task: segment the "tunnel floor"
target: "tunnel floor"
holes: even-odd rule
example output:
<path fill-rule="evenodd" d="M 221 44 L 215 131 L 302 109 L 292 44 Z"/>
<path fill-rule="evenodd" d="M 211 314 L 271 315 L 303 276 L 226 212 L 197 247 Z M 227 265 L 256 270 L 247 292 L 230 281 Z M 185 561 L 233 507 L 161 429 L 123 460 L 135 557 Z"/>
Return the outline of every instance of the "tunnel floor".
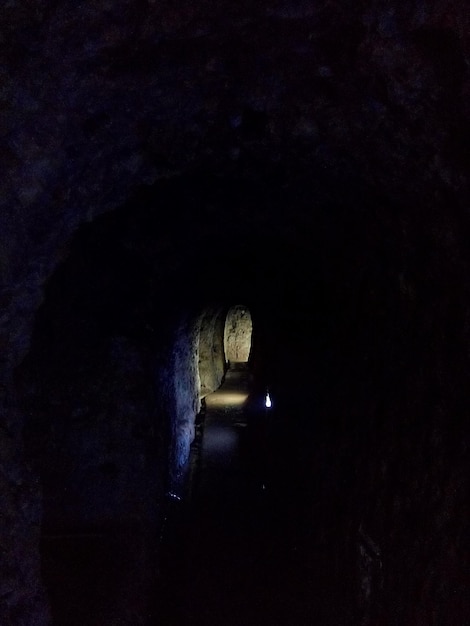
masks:
<path fill-rule="evenodd" d="M 191 454 L 191 471 L 185 496 L 181 501 L 171 500 L 166 521 L 160 536 L 147 527 L 114 528 L 90 533 L 47 533 L 43 536 L 42 570 L 52 607 L 53 626 L 116 626 L 150 621 L 155 626 L 264 626 L 346 626 L 356 622 L 352 613 L 354 586 L 345 563 L 335 563 L 332 554 L 341 535 L 333 529 L 337 515 L 325 518 L 324 501 L 311 503 L 312 489 L 308 498 L 300 497 L 307 485 L 294 485 L 288 477 L 284 459 L 289 444 L 284 436 L 276 436 L 275 408 L 271 413 L 263 407 L 261 398 L 250 392 L 251 378 L 249 370 L 240 368 L 228 370 L 223 386 L 204 400 L 206 407 Z M 305 504 L 314 509 L 314 517 L 305 514 Z M 156 554 L 159 568 L 155 572 Z"/>
<path fill-rule="evenodd" d="M 174 522 L 164 537 L 162 575 L 162 605 L 157 623 L 171 626 L 260 625 L 298 626 L 330 623 L 343 624 L 340 606 L 335 602 L 325 605 L 324 586 L 317 578 L 328 578 L 312 561 L 313 557 L 302 550 L 302 538 L 296 536 L 295 512 L 289 510 L 289 504 L 275 495 L 270 485 L 263 448 L 269 429 L 269 413 L 262 408 L 248 416 L 245 402 L 250 390 L 250 377 L 247 369 L 228 370 L 225 382 L 220 389 L 206 398 L 206 411 L 202 439 L 195 453 L 189 497 L 181 505 Z"/>

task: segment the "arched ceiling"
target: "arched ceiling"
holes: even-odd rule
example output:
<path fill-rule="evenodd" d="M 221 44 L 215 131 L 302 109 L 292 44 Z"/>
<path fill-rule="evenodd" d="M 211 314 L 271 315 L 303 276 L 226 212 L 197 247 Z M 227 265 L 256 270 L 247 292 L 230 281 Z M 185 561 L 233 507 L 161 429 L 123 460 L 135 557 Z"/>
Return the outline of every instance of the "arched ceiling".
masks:
<path fill-rule="evenodd" d="M 419 1 L 396 8 L 375 0 L 353 5 L 340 2 L 282 2 L 242 3 L 182 2 L 175 8 L 168 3 L 117 1 L 98 5 L 90 0 L 80 4 L 44 2 L 36 6 L 9 4 L 2 25 L 2 53 L 5 59 L 2 122 L 4 149 L 0 154 L 3 179 L 0 236 L 5 307 L 9 310 L 2 331 L 12 356 L 25 350 L 19 338 L 25 334 L 40 299 L 43 282 L 68 251 L 62 247 L 81 223 L 127 203 L 137 188 L 164 179 L 205 174 L 236 182 L 261 180 L 272 195 L 298 196 L 296 202 L 270 207 L 250 206 L 236 217 L 237 223 L 267 222 L 266 213 L 286 215 L 279 229 L 306 233 L 305 216 L 331 207 L 340 197 L 343 207 L 378 203 L 384 220 L 406 231 L 408 216 L 432 224 L 444 247 L 458 245 L 456 233 L 464 232 L 468 194 L 466 138 L 470 111 L 468 107 L 468 12 L 462 2 L 441 0 L 426 8 Z M 220 227 L 240 209 L 226 200 L 218 206 Z M 163 221 L 167 220 L 165 203 L 156 198 L 151 208 Z M 187 203 L 183 212 L 188 218 L 200 209 Z M 13 333 L 12 326 L 21 318 L 24 327 Z"/>
<path fill-rule="evenodd" d="M 411 1 L 394 6 L 381 0 L 359 2 L 290 0 L 228 1 L 85 0 L 81 2 L 41 0 L 5 3 L 0 26 L 0 136 L 3 144 L 0 153 L 0 389 L 28 349 L 34 317 L 44 295 L 44 284 L 70 252 L 71 239 L 81 224 L 94 221 L 99 233 L 98 216 L 120 210 L 140 224 L 130 255 L 134 262 L 152 262 L 159 282 L 185 275 L 186 296 L 197 293 L 203 267 L 210 277 L 211 262 L 237 247 L 245 248 L 251 285 L 264 286 L 266 273 L 300 299 L 305 276 L 319 275 L 340 289 L 327 303 L 318 324 L 338 348 L 325 369 L 329 381 L 347 380 L 346 393 L 324 392 L 328 413 L 338 422 L 383 425 L 382 447 L 358 447 L 355 454 L 364 460 L 364 480 L 357 492 L 378 494 L 374 480 L 385 480 L 376 512 L 368 522 L 396 558 L 389 575 L 394 584 L 403 579 L 403 598 L 409 598 L 409 589 L 427 589 L 425 598 L 442 588 L 439 571 L 460 571 L 466 527 L 463 511 L 466 441 L 462 427 L 468 404 L 468 187 L 470 98 L 470 13 L 464 0 Z M 38 587 L 37 531 L 40 512 L 38 487 L 21 460 L 20 415 L 13 396 L 1 394 L 2 432 L 1 460 L 6 512 L 0 523 L 10 588 L 4 622 L 47 623 L 46 609 Z M 413 501 L 430 534 L 422 533 L 422 549 L 435 544 L 449 560 L 418 559 L 409 547 L 407 505 Z M 296 326 L 307 327 L 317 310 L 313 302 L 285 330 L 285 346 L 302 346 Z M 451 577 L 438 619 L 461 623 L 464 609 L 458 614 Z M 381 462 L 388 454 L 399 470 L 403 512 L 396 507 L 396 482 Z M 418 417 L 430 427 L 414 448 L 406 427 Z M 439 444 L 441 431 L 450 422 L 458 453 Z M 163 182 L 181 188 L 183 200 L 171 203 Z M 410 585 L 423 571 L 423 565 L 433 571 L 425 587 Z M 233 297 L 251 306 L 241 271 L 240 290 Z M 420 474 L 419 464 L 432 456 L 435 472 Z M 409 620 L 398 615 L 399 623 L 418 623 L 414 605 Z M 445 530 L 456 526 L 457 540 L 449 542 Z M 396 595 L 384 606 L 394 618 Z M 454 473 L 444 470 L 449 459 L 457 459 Z M 423 624 L 435 618 L 423 608 Z M 328 316 L 330 309 L 339 312 L 333 324 Z"/>

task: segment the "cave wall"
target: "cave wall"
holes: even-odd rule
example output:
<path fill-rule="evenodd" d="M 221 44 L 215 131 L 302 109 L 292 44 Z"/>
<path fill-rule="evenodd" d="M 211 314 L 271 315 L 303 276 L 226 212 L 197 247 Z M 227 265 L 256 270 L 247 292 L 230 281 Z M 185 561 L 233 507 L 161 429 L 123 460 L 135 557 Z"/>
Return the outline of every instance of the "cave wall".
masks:
<path fill-rule="evenodd" d="M 79 362 L 76 354 L 72 355 L 75 367 L 58 359 L 55 367 L 51 368 L 51 344 L 47 346 L 46 356 L 31 352 L 28 390 L 23 393 L 22 405 L 28 416 L 24 431 L 27 455 L 41 481 L 43 497 L 43 529 L 80 530 L 132 524 L 137 520 L 158 523 L 155 507 L 157 499 L 161 496 L 164 474 L 161 459 L 161 418 L 155 411 L 155 383 L 152 374 L 152 357 L 134 345 L 125 337 L 115 337 L 105 346 L 87 350 L 83 355 L 84 361 Z"/>
<path fill-rule="evenodd" d="M 70 254 L 47 283 L 44 301 L 37 314 L 28 356 L 15 371 L 15 384 L 24 421 L 23 436 L 31 483 L 41 488 L 41 566 L 56 623 L 78 624 L 122 620 L 130 624 L 144 624 L 154 593 L 158 565 L 157 544 L 168 513 L 169 499 L 183 491 L 195 421 L 201 402 L 198 352 L 202 344 L 211 357 L 202 374 L 206 384 L 219 385 L 224 371 L 223 344 L 223 309 L 216 305 L 201 311 L 196 304 L 184 308 L 155 278 L 152 265 L 129 249 L 128 224 L 112 217 L 82 229 L 70 245 Z M 99 572 L 115 572 L 103 582 Z M 84 588 L 83 580 L 89 596 L 80 600 Z"/>
<path fill-rule="evenodd" d="M 228 311 L 225 324 L 224 342 L 226 358 L 229 363 L 236 362 L 248 362 L 251 349 L 252 327 L 252 322 L 250 312 L 242 305 L 237 305 Z"/>
<path fill-rule="evenodd" d="M 174 297 L 173 290 L 180 277 L 169 272 L 166 286 L 157 280 L 152 262 L 154 252 L 137 254 L 130 249 L 128 212 L 84 228 L 71 244 L 71 253 L 48 282 L 44 302 L 37 315 L 30 351 L 14 375 L 25 417 L 24 434 L 28 458 L 42 481 L 45 508 L 43 527 L 75 528 L 141 522 L 148 518 L 157 526 L 159 513 L 155 508 L 167 492 L 181 489 L 194 431 L 194 423 L 203 396 L 220 385 L 225 369 L 223 335 L 226 307 L 219 305 L 202 306 L 188 300 L 182 283 L 179 299 Z"/>
<path fill-rule="evenodd" d="M 177 327 L 171 346 L 171 350 L 168 354 L 169 359 L 168 368 L 164 367 L 160 374 L 159 380 L 160 402 L 171 423 L 170 454 L 169 462 L 170 472 L 170 490 L 179 495 L 184 485 L 184 481 L 191 444 L 194 438 L 195 430 L 195 418 L 200 408 L 198 361 L 197 357 L 199 337 L 197 319 L 186 319 Z"/>
<path fill-rule="evenodd" d="M 7 624 L 47 624 L 47 611 L 38 576 L 38 534 L 41 515 L 40 487 L 25 459 L 21 432 L 24 415 L 11 375 L 30 348 L 34 317 L 44 297 L 44 282 L 69 254 L 69 239 L 80 225 L 127 202 L 136 186 L 204 170 L 240 181 L 262 179 L 291 198 L 290 204 L 276 210 L 256 201 L 237 208 L 217 201 L 210 207 L 220 240 L 238 223 L 239 245 L 254 222 L 269 238 L 277 227 L 288 238 L 315 239 L 317 213 L 332 211 L 331 194 L 346 196 L 358 210 L 332 213 L 328 233 L 363 220 L 364 214 L 382 216 L 383 233 L 391 232 L 390 266 L 369 277 L 383 255 L 373 230 L 358 243 L 348 239 L 346 249 L 368 251 L 351 255 L 349 282 L 342 277 L 344 249 L 323 247 L 321 266 L 325 279 L 345 287 L 322 302 L 334 312 L 347 307 L 356 314 L 319 316 L 329 341 L 312 338 L 312 346 L 321 348 L 337 389 L 324 384 L 323 403 L 347 397 L 364 435 L 357 447 L 331 432 L 328 450 L 343 449 L 341 456 L 325 453 L 323 459 L 346 458 L 362 469 L 357 491 L 370 509 L 364 529 L 382 547 L 387 533 L 397 538 L 384 560 L 383 605 L 393 611 L 395 597 L 401 598 L 396 619 L 381 612 L 383 622 L 414 623 L 428 613 L 429 623 L 459 623 L 467 608 L 460 592 L 464 579 L 462 520 L 466 519 L 464 469 L 468 460 L 462 413 L 466 404 L 467 294 L 465 290 L 468 190 L 469 11 L 463 2 L 448 0 L 391 7 L 378 0 L 357 4 L 266 1 L 254 6 L 187 2 L 172 10 L 166 4 L 122 1 L 105 5 L 43 2 L 37 5 L 10 3 L 2 20 L 2 115 L 0 246 L 1 305 L 0 334 L 1 433 L 0 462 L 5 515 L 0 520 L 2 543 L 2 621 Z M 285 338 L 281 353 L 286 363 L 307 324 L 295 324 L 281 311 L 271 327 Z M 406 534 L 412 507 L 429 511 L 428 520 L 440 520 L 410 552 Z M 172 230 L 164 203 L 156 202 L 151 209 L 164 218 L 160 243 L 161 266 L 172 265 L 182 251 L 167 255 L 161 242 Z M 263 358 L 270 377 L 279 383 L 284 375 L 301 391 L 303 379 Z M 181 363 L 196 339 L 190 324 L 181 331 Z M 393 483 L 391 467 L 402 468 L 402 458 L 413 459 L 400 487 Z M 404 588 L 402 558 L 418 592 L 418 600 Z M 354 399 L 345 376 L 353 371 L 364 399 Z M 384 383 L 390 387 L 386 410 L 375 407 L 384 401 L 373 397 Z M 199 209 L 189 204 L 184 214 L 197 226 Z M 383 475 L 380 455 L 385 452 L 394 458 Z M 193 390 L 182 405 L 185 412 L 195 410 Z M 416 414 L 421 416 L 413 439 L 407 427 L 392 424 L 415 424 Z M 319 314 L 299 297 L 297 309 Z M 361 189 L 378 202 L 361 205 Z M 267 259 L 283 254 L 266 244 Z M 297 400 L 298 415 L 308 415 L 308 407 Z M 360 327 L 364 344 L 350 342 Z M 447 486 L 426 499 L 435 483 Z M 341 416 L 344 406 L 321 414 Z M 424 549 L 428 566 L 416 566 Z M 442 568 L 456 583 L 443 583 Z M 393 341 L 402 327 L 407 340 Z M 346 354 L 366 353 L 360 358 L 341 358 Z M 453 592 L 458 598 L 445 616 Z M 430 447 L 436 450 L 426 471 Z M 394 513 L 381 522 L 381 510 Z M 297 363 L 310 364 L 306 353 Z M 430 403 L 430 389 L 438 398 Z M 221 207 L 230 207 L 233 219 Z"/>
<path fill-rule="evenodd" d="M 303 289 L 289 292 L 289 307 L 278 307 L 266 318 L 265 349 L 269 349 L 269 335 L 276 333 L 276 347 L 270 351 L 267 381 L 275 404 L 272 417 L 271 481 L 284 491 L 292 522 L 287 523 L 307 572 L 315 562 L 323 576 L 312 575 L 316 590 L 326 601 L 319 609 L 325 624 L 426 624 L 465 623 L 470 611 L 467 595 L 469 542 L 466 537 L 469 486 L 468 425 L 465 415 L 468 404 L 468 332 L 469 294 L 465 279 L 469 260 L 464 246 L 446 254 L 433 226 L 416 222 L 407 229 L 391 231 L 380 215 L 368 216 L 351 229 L 345 225 L 345 234 L 331 248 L 329 281 L 302 282 Z M 341 250 L 345 261 L 334 268 L 335 251 Z M 371 237 L 380 254 L 364 243 Z"/>
<path fill-rule="evenodd" d="M 216 390 L 221 384 L 225 371 L 224 333 L 225 321 L 225 312 L 223 308 L 219 307 L 215 309 L 211 308 L 201 318 L 199 328 L 198 361 L 199 382 L 200 386 L 199 394 L 201 399 L 206 395 Z"/>

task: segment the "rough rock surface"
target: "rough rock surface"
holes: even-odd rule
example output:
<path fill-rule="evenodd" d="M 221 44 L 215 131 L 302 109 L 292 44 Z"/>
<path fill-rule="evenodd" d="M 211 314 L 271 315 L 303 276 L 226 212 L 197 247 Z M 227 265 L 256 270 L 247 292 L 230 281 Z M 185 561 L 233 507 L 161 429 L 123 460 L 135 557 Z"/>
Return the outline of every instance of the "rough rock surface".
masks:
<path fill-rule="evenodd" d="M 248 362 L 251 349 L 252 327 L 252 322 L 250 312 L 241 304 L 231 308 L 227 314 L 224 336 L 225 355 L 228 363 L 244 362 Z"/>
<path fill-rule="evenodd" d="M 124 589 L 110 614 L 98 603 L 86 612 L 64 582 L 61 594 L 54 588 L 53 596 L 61 596 L 59 609 L 56 605 L 54 618 L 72 624 L 89 621 L 93 609 L 104 620 L 112 620 L 115 613 L 130 624 L 142 624 L 144 611 L 135 605 L 145 606 L 150 579 L 136 584 L 152 566 L 140 554 L 153 554 L 155 537 L 164 522 L 168 494 L 178 495 L 183 488 L 196 415 L 200 408 L 202 380 L 206 389 L 218 387 L 224 374 L 223 339 L 225 311 L 219 307 L 200 310 L 197 304 L 186 314 L 175 301 L 169 311 L 160 305 L 162 296 L 166 302 L 171 294 L 165 293 L 163 283 L 157 282 L 151 264 L 154 253 L 143 246 L 138 254 L 130 250 L 138 235 L 113 217 L 83 230 L 72 244 L 70 255 L 48 283 L 44 301 L 38 313 L 29 353 L 15 374 L 21 409 L 26 416 L 23 434 L 34 485 L 42 484 L 42 528 L 46 538 L 43 550 L 43 567 L 49 587 L 60 584 L 56 571 L 60 568 L 63 580 L 73 579 L 80 567 L 73 562 L 72 541 L 79 542 L 93 564 L 94 560 L 122 572 L 114 575 L 116 587 Z M 100 556 L 91 536 L 97 533 L 113 538 L 116 545 Z M 63 535 L 78 538 L 60 546 Z M 141 537 L 142 546 L 133 546 L 133 536 Z M 90 534 L 89 546 L 83 538 Z M 94 575 L 86 571 L 86 579 Z"/>
<path fill-rule="evenodd" d="M 360 562 L 364 589 L 376 590 L 360 598 L 359 624 L 455 625 L 468 619 L 468 544 L 465 538 L 468 515 L 468 373 L 469 369 L 468 216 L 470 11 L 460 0 L 413 1 L 396 7 L 380 0 L 359 3 L 268 0 L 256 3 L 166 2 L 118 0 L 106 2 L 41 2 L 10 2 L 3 7 L 0 44 L 1 203 L 0 208 L 0 475 L 3 507 L 0 522 L 2 588 L 0 622 L 14 626 L 46 625 L 49 619 L 39 580 L 38 542 L 42 495 L 24 451 L 22 432 L 23 415 L 12 374 L 30 348 L 34 317 L 43 299 L 45 282 L 70 252 L 70 239 L 80 225 L 119 207 L 143 206 L 157 224 L 148 240 L 140 234 L 133 247 L 153 251 L 152 274 L 144 273 L 165 294 L 166 324 L 176 309 L 180 335 L 171 324 L 155 352 L 192 369 L 182 371 L 178 404 L 184 416 L 195 411 L 197 336 L 188 319 L 198 320 L 202 311 L 184 311 L 184 301 L 198 300 L 198 288 L 216 273 L 214 259 L 227 259 L 226 249 L 247 248 L 245 266 L 233 271 L 234 302 L 245 301 L 266 330 L 259 336 L 257 366 L 278 388 L 281 404 L 294 395 L 299 430 L 286 427 L 294 450 L 285 463 L 288 473 L 305 484 L 306 467 L 324 505 L 325 528 L 331 520 L 348 519 L 348 524 L 332 524 L 351 563 L 372 543 L 380 547 L 381 566 Z M 163 182 L 143 201 L 135 189 L 171 178 L 186 196 L 176 212 Z M 152 321 L 140 310 L 126 316 L 145 340 L 152 335 Z M 169 374 L 157 408 L 169 412 L 177 391 Z M 301 390 L 315 383 L 315 422 Z M 316 456 L 306 444 L 313 429 L 318 437 Z M 276 355 L 265 338 L 272 332 L 279 336 Z M 183 416 L 178 428 L 189 433 L 191 420 Z M 200 253 L 205 257 L 203 272 L 194 267 Z M 125 272 L 112 266 L 103 276 Z M 118 353 L 127 341 L 115 340 Z M 131 388 L 121 390 L 127 403 Z M 117 356 L 116 367 L 128 367 Z"/>
<path fill-rule="evenodd" d="M 206 395 L 219 387 L 225 372 L 224 341 L 224 334 L 225 322 L 224 309 L 218 308 L 214 310 L 210 308 L 201 319 L 199 329 L 198 364 L 198 368 L 200 389 L 199 394 L 201 399 Z"/>

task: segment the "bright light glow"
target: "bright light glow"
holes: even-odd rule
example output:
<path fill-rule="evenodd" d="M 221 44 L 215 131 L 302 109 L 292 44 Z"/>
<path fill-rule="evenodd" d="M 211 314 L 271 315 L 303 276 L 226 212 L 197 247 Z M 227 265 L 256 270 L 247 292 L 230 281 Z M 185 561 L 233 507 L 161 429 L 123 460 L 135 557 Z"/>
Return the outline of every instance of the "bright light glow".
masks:
<path fill-rule="evenodd" d="M 245 393 L 235 392 L 229 392 L 222 390 L 214 394 L 207 396 L 206 399 L 207 406 L 213 407 L 217 407 L 242 406 L 246 401 L 249 395 Z"/>
<path fill-rule="evenodd" d="M 183 499 L 179 495 L 173 492 L 168 492 L 167 495 L 170 499 L 178 501 L 180 501 Z"/>
<path fill-rule="evenodd" d="M 265 402 L 266 409 L 267 408 L 271 408 L 272 406 L 272 402 L 269 393 L 266 393 Z"/>

